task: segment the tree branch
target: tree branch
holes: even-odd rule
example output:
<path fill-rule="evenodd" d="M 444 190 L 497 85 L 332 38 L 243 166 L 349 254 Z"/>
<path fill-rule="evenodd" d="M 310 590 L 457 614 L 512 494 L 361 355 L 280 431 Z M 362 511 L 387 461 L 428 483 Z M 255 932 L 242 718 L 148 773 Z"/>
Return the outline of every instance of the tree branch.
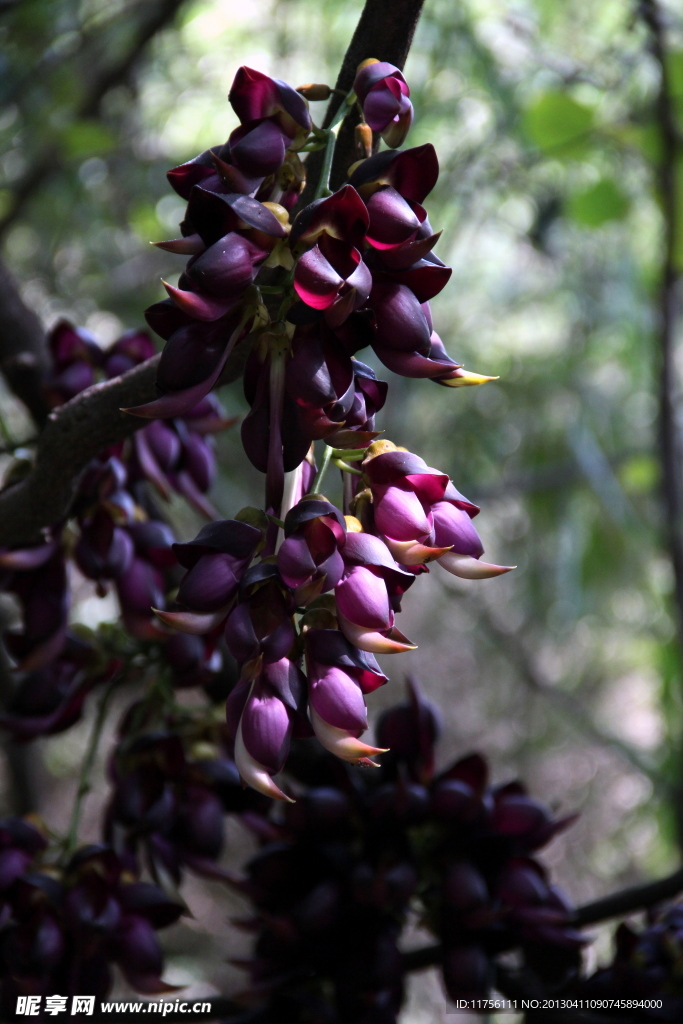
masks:
<path fill-rule="evenodd" d="M 342 63 L 335 87 L 343 94 L 332 94 L 322 126 L 329 126 L 345 95 L 351 90 L 359 63 L 373 57 L 403 69 L 422 8 L 424 0 L 366 0 L 361 16 Z M 341 126 L 336 146 L 330 184 L 332 190 L 337 190 L 346 178 L 348 168 L 356 159 L 354 130 L 359 118 L 355 110 L 351 110 Z M 307 183 L 298 207 L 311 203 L 322 164 L 322 151 L 311 153 L 306 162 Z"/>
<path fill-rule="evenodd" d="M 42 389 L 43 378 L 48 369 L 48 358 L 43 327 L 37 316 L 24 302 L 19 292 L 17 284 L 4 263 L 0 260 L 0 370 L 14 394 L 26 405 L 37 425 L 43 426 L 49 412 Z"/>
<path fill-rule="evenodd" d="M 683 867 L 669 876 L 659 880 L 623 890 L 578 908 L 573 919 L 579 927 L 604 921 L 611 918 L 624 916 L 644 908 L 650 907 L 676 896 L 683 891 Z"/>
<path fill-rule="evenodd" d="M 683 891 L 683 867 L 671 875 L 653 882 L 631 887 L 577 908 L 572 917 L 572 922 L 579 927 L 595 924 L 617 917 L 626 916 L 634 912 L 648 908 L 673 898 Z M 404 953 L 402 959 L 402 971 L 406 973 L 427 969 L 439 963 L 442 955 L 442 947 L 439 943 Z"/>
<path fill-rule="evenodd" d="M 159 396 L 155 388 L 156 371 L 160 356 L 156 356 L 120 377 L 94 385 L 51 413 L 39 441 L 34 468 L 24 480 L 0 492 L 0 547 L 26 544 L 39 540 L 42 530 L 58 522 L 68 514 L 81 473 L 92 459 L 109 446 L 127 438 L 150 421 L 121 413 L 120 409 L 146 403 Z M 249 348 L 245 338 L 229 358 L 218 385 L 227 384 L 241 375 Z"/>
<path fill-rule="evenodd" d="M 100 71 L 94 78 L 88 91 L 74 112 L 75 119 L 91 118 L 97 115 L 102 100 L 108 91 L 127 78 L 135 64 L 148 44 L 174 17 L 185 0 L 161 0 L 160 4 L 148 5 L 149 9 L 142 15 L 130 46 L 118 61 Z M 18 217 L 31 197 L 61 165 L 61 153 L 58 144 L 43 149 L 40 155 L 14 187 L 11 203 L 0 223 L 0 238 Z"/>

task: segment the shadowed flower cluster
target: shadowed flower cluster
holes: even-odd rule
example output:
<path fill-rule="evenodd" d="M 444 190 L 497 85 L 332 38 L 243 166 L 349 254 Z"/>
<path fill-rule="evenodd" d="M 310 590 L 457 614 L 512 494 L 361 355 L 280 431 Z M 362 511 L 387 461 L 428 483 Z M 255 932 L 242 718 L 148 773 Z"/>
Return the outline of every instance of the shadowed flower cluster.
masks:
<path fill-rule="evenodd" d="M 2 903 L 2 928 L 0 932 L 0 1005 L 7 1018 L 14 1016 L 18 995 L 89 994 L 106 997 L 113 982 L 113 968 L 116 964 L 132 987 L 144 994 L 171 991 L 171 987 L 162 981 L 163 955 L 156 932 L 178 920 L 184 906 L 151 883 L 139 881 L 124 871 L 120 860 L 108 846 L 85 846 L 75 853 L 64 868 L 41 863 L 47 842 L 35 827 L 18 818 L 0 821 L 0 899 Z"/>
<path fill-rule="evenodd" d="M 299 799 L 286 809 L 283 823 L 273 827 L 237 888 L 252 901 L 255 913 L 244 925 L 257 936 L 253 957 L 248 963 L 254 993 L 267 1000 L 270 1021 L 318 1020 L 336 1024 L 352 1020 L 358 1024 L 394 1024 L 402 1001 L 404 972 L 410 969 L 410 955 L 401 954 L 398 941 L 409 919 L 416 918 L 442 942 L 440 970 L 450 998 L 487 997 L 493 985 L 498 957 L 515 949 L 539 977 L 569 976 L 575 969 L 581 938 L 571 927 L 571 908 L 531 855 L 574 819 L 554 820 L 548 808 L 529 797 L 519 783 L 490 787 L 485 759 L 473 754 L 434 776 L 434 744 L 439 732 L 438 714 L 411 682 L 408 701 L 385 712 L 378 725 L 378 740 L 392 748 L 380 771 L 352 775 L 342 763 L 299 744 L 288 768 Z"/>

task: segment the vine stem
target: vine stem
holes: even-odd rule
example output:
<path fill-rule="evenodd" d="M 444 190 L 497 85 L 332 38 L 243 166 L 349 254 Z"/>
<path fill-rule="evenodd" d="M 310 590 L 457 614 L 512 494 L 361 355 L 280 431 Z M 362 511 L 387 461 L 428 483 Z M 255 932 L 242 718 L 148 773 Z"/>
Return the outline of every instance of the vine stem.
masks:
<path fill-rule="evenodd" d="M 313 199 L 314 201 L 327 196 L 331 195 L 330 184 L 330 180 L 339 126 L 338 124 L 335 128 L 326 129 L 326 139 L 322 166 L 319 181 Z"/>
<path fill-rule="evenodd" d="M 271 351 L 271 357 L 269 379 L 269 414 L 270 418 L 269 429 L 269 444 L 266 481 L 266 506 L 277 516 L 281 506 L 284 484 L 283 449 L 282 444 L 282 420 L 284 400 L 284 388 L 285 354 L 280 351 Z"/>
<path fill-rule="evenodd" d="M 325 451 L 322 459 L 320 468 L 317 473 L 314 480 L 309 493 L 318 493 L 318 492 L 331 460 L 333 449 L 329 446 L 325 444 Z"/>
<path fill-rule="evenodd" d="M 78 786 L 75 798 L 68 830 L 64 842 L 64 860 L 68 862 L 76 847 L 84 799 L 92 788 L 91 777 L 111 697 L 119 681 L 118 673 L 109 683 L 102 694 L 90 736 L 87 749 L 81 767 Z"/>

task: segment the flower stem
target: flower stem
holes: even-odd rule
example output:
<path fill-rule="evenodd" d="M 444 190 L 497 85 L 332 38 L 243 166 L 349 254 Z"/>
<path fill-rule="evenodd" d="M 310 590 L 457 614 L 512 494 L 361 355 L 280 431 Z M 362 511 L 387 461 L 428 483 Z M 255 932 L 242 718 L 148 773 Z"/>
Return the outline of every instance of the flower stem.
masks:
<path fill-rule="evenodd" d="M 277 516 L 280 510 L 284 484 L 283 450 L 282 441 L 282 419 L 284 399 L 284 385 L 285 357 L 283 352 L 272 350 L 270 357 L 269 388 L 269 443 L 266 482 L 266 510 Z"/>
<path fill-rule="evenodd" d="M 119 681 L 118 672 L 107 686 L 100 700 L 90 736 L 88 746 L 81 767 L 78 786 L 75 798 L 68 830 L 63 845 L 63 852 L 65 863 L 69 860 L 76 848 L 83 804 L 85 798 L 92 788 L 91 776 L 96 758 L 100 739 L 105 722 L 110 699 Z"/>
<path fill-rule="evenodd" d="M 337 131 L 333 129 L 328 129 L 326 140 L 322 167 L 319 182 L 313 198 L 314 201 L 327 196 L 331 195 L 330 184 L 330 179 L 337 137 Z"/>
<path fill-rule="evenodd" d="M 318 493 L 324 477 L 332 457 L 333 449 L 329 446 L 325 444 L 325 449 L 321 463 L 321 465 L 316 475 L 309 493 Z"/>

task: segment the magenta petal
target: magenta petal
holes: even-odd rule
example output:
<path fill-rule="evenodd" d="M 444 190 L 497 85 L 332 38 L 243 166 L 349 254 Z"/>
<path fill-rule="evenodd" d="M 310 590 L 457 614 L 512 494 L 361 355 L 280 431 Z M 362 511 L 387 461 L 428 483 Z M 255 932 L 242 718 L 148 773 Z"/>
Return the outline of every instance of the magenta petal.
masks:
<path fill-rule="evenodd" d="M 231 296 L 242 293 L 250 284 L 254 275 L 254 265 L 264 259 L 267 253 L 251 244 L 242 236 L 235 232 L 228 232 L 188 265 L 187 276 L 202 292 L 202 299 L 206 302 L 206 293 L 216 297 L 224 304 L 231 301 Z M 199 319 L 216 319 L 213 317 L 203 316 Z"/>
<path fill-rule="evenodd" d="M 441 292 L 448 282 L 452 273 L 452 269 L 427 259 L 423 259 L 407 270 L 393 273 L 392 278 L 407 286 L 416 297 L 419 303 L 427 302 Z M 431 260 L 436 259 L 432 253 Z"/>
<path fill-rule="evenodd" d="M 330 197 L 314 201 L 301 211 L 295 219 L 290 235 L 291 244 L 301 241 L 313 242 L 324 232 L 331 237 L 342 240 L 348 244 L 357 247 L 362 244 L 369 219 L 367 208 L 355 188 L 347 183 Z"/>
<path fill-rule="evenodd" d="M 224 353 L 210 376 L 200 383 L 183 391 L 170 393 L 142 406 L 121 410 L 137 416 L 150 419 L 156 419 L 171 418 L 182 415 L 192 410 L 202 398 L 210 392 L 220 375 L 232 350 L 232 346 L 227 344 Z"/>
<path fill-rule="evenodd" d="M 337 585 L 343 574 L 344 568 L 344 561 L 340 552 L 335 550 L 328 558 L 319 564 L 318 569 L 319 573 L 324 574 L 323 591 L 332 589 Z"/>
<path fill-rule="evenodd" d="M 412 491 L 389 485 L 375 504 L 375 522 L 378 530 L 386 536 L 399 541 L 422 539 L 429 535 L 432 525 L 428 516 L 418 496 Z"/>
<path fill-rule="evenodd" d="M 371 89 L 375 88 L 386 80 L 393 79 L 399 85 L 399 92 L 409 92 L 403 74 L 395 65 L 385 61 L 377 61 L 371 64 L 367 64 L 358 71 L 354 81 L 353 88 L 362 103 Z M 400 88 L 402 84 L 404 89 Z"/>
<path fill-rule="evenodd" d="M 217 299 L 205 294 L 181 289 L 164 282 L 164 286 L 170 297 L 176 304 L 181 311 L 198 320 L 206 322 L 211 322 L 220 318 L 236 305 L 239 300 L 239 295 L 231 295 L 227 298 Z"/>
<path fill-rule="evenodd" d="M 434 530 L 433 535 L 435 544 L 440 547 L 451 546 L 456 553 L 468 555 L 478 559 L 483 553 L 484 549 L 480 538 L 467 512 L 458 508 L 451 503 L 441 501 L 433 505 L 431 509 L 434 523 Z"/>
<path fill-rule="evenodd" d="M 414 113 L 412 103 L 404 99 L 399 116 L 393 119 L 382 132 L 382 138 L 385 143 L 393 149 L 400 147 L 405 139 L 412 124 Z"/>
<path fill-rule="evenodd" d="M 308 305 L 316 309 L 326 309 L 333 301 L 339 289 L 343 283 L 343 279 L 325 257 L 317 245 L 302 255 L 296 266 L 294 278 L 294 288 L 301 299 Z"/>
<path fill-rule="evenodd" d="M 0 551 L 0 568 L 8 570 L 30 570 L 35 569 L 46 563 L 55 553 L 59 545 L 58 541 L 53 541 L 47 544 L 41 545 L 30 548 Z"/>
<path fill-rule="evenodd" d="M 291 731 L 289 714 L 286 707 L 278 697 L 254 692 L 247 702 L 241 718 L 241 726 L 243 742 L 249 754 L 260 764 L 274 774 L 282 769 L 288 753 Z"/>
<path fill-rule="evenodd" d="M 361 565 L 380 567 L 394 571 L 399 568 L 385 544 L 379 537 L 365 533 L 348 533 L 344 547 L 344 555 L 345 561 Z"/>
<path fill-rule="evenodd" d="M 324 676 L 311 682 L 309 698 L 312 706 L 324 721 L 337 728 L 354 731 L 367 729 L 367 710 L 360 687 L 357 681 L 340 668 L 332 666 L 328 668 Z"/>
<path fill-rule="evenodd" d="M 335 589 L 335 599 L 340 612 L 352 623 L 371 629 L 388 629 L 392 622 L 392 616 L 386 584 L 382 578 L 376 575 L 369 569 L 362 566 L 353 566 Z"/>
<path fill-rule="evenodd" d="M 388 249 L 406 242 L 414 237 L 420 226 L 420 220 L 412 208 L 395 189 L 389 187 L 376 191 L 367 203 L 370 216 L 367 239 L 370 244 L 381 249 Z"/>

